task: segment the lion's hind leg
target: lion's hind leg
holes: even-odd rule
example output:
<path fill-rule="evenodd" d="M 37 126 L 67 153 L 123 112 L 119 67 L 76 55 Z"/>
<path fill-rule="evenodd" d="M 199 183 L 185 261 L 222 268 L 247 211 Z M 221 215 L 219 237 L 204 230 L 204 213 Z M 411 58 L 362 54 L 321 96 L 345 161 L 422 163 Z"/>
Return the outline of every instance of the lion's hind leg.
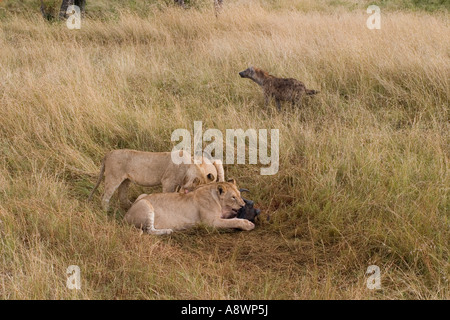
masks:
<path fill-rule="evenodd" d="M 154 229 L 154 218 L 155 216 L 154 209 L 150 202 L 146 199 L 141 199 L 136 201 L 126 214 L 124 218 L 128 223 L 132 224 L 150 234 L 158 235 L 169 234 L 174 231 L 171 229 Z"/>
<path fill-rule="evenodd" d="M 154 211 L 153 211 L 149 213 L 149 218 L 147 226 L 145 230 L 148 234 L 159 235 L 170 234 L 174 231 L 171 229 L 158 229 L 154 228 Z"/>

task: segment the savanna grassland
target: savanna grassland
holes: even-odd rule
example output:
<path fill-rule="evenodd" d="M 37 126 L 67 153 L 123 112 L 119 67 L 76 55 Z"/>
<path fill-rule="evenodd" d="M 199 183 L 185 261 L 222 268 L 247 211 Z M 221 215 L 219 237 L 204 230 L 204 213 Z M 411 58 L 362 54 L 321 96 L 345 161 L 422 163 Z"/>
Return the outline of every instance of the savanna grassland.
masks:
<path fill-rule="evenodd" d="M 186 11 L 167 1 L 88 1 L 81 30 L 69 30 L 64 22 L 43 20 L 37 1 L 4 1 L 0 5 L 0 299 L 450 299 L 450 245 L 449 157 L 450 34 L 448 1 L 381 1 L 381 30 L 369 30 L 366 26 L 368 1 L 227 1 L 219 18 L 215 18 L 212 1 L 192 1 Z M 179 127 L 192 130 L 195 119 L 203 122 L 203 128 L 280 129 L 280 170 L 275 176 L 260 176 L 259 165 L 226 165 L 226 176 L 236 178 L 240 186 L 251 190 L 251 198 L 264 213 L 252 232 L 223 231 L 202 227 L 161 237 L 145 235 L 122 222 L 123 213 L 114 197 L 108 215 L 100 207 L 101 185 L 92 202 L 85 202 L 95 182 L 104 153 L 115 148 L 129 148 L 148 151 L 170 151 L 175 143 L 170 141 L 171 132 Z M 262 93 L 256 84 L 237 75 L 251 64 L 276 75 L 297 78 L 321 93 L 296 110 L 286 104 L 281 112 L 265 108 Z M 66 267 L 77 264 L 81 269 L 82 290 L 66 289 Z M 380 266 L 382 290 L 368 290 L 365 271 L 370 264 Z M 130 196 L 159 190 L 133 186 Z"/>

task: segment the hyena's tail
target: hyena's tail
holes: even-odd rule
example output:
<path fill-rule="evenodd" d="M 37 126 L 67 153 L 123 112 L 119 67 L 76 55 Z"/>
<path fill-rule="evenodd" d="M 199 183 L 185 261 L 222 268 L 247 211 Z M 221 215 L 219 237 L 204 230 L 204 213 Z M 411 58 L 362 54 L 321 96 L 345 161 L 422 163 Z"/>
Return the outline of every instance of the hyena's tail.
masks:
<path fill-rule="evenodd" d="M 105 164 L 106 156 L 105 156 L 102 161 L 102 164 L 98 179 L 96 184 L 90 194 L 87 201 L 89 201 L 91 200 L 94 193 L 98 187 L 102 180 L 105 170 Z"/>
<path fill-rule="evenodd" d="M 320 92 L 315 90 L 310 89 L 306 89 L 306 94 L 311 96 L 314 95 L 318 94 Z"/>

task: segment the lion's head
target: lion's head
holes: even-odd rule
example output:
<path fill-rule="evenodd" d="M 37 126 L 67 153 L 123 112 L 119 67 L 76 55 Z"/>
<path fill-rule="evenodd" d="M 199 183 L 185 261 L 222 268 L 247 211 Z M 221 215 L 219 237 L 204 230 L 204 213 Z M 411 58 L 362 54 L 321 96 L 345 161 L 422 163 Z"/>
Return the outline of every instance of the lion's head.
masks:
<path fill-rule="evenodd" d="M 224 171 L 222 161 L 218 159 L 209 159 L 208 157 L 204 156 L 203 156 L 201 160 L 202 160 L 200 166 L 204 173 L 206 177 L 208 182 L 214 182 L 218 181 L 221 182 L 225 181 L 224 176 Z"/>
<path fill-rule="evenodd" d="M 205 184 L 209 181 L 208 180 L 199 165 L 195 164 L 191 164 L 186 172 L 182 182 L 181 188 L 185 193 L 193 191 L 196 188 L 200 185 Z"/>
<path fill-rule="evenodd" d="M 238 212 L 241 207 L 245 206 L 245 203 L 241 197 L 240 192 L 237 188 L 235 180 L 232 179 L 227 182 L 220 182 L 216 183 L 216 190 L 219 201 L 222 208 L 222 219 L 236 218 Z"/>

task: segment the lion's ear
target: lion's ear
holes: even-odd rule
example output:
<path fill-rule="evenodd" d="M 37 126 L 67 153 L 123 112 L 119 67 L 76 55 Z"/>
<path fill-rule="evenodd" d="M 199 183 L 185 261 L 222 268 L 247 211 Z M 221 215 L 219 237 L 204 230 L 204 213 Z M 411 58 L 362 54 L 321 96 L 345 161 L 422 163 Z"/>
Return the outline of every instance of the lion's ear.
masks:
<path fill-rule="evenodd" d="M 232 184 L 236 185 L 236 181 L 233 177 L 232 179 L 228 179 L 227 182 Z"/>
<path fill-rule="evenodd" d="M 207 179 L 210 181 L 215 181 L 215 178 L 213 174 L 211 173 L 210 172 L 207 176 Z"/>
<path fill-rule="evenodd" d="M 217 190 L 220 196 L 221 195 L 225 192 L 225 190 L 224 186 L 220 185 L 217 186 Z"/>

